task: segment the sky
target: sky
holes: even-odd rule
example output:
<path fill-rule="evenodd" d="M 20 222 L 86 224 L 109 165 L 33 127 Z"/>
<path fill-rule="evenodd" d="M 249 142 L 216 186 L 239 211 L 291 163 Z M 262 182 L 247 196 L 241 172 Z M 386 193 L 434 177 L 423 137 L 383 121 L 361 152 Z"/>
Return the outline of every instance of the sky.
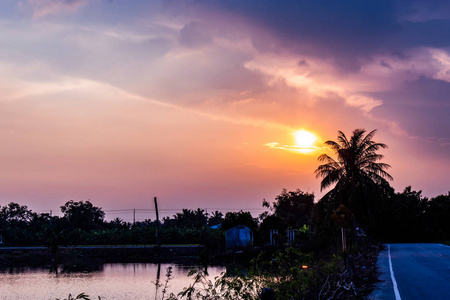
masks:
<path fill-rule="evenodd" d="M 314 174 L 320 153 L 332 154 L 323 142 L 335 139 L 340 129 L 349 137 L 354 129 L 378 130 L 373 140 L 389 145 L 381 151 L 394 179 L 391 184 L 399 193 L 408 185 L 430 198 L 450 191 L 448 172 L 450 162 L 450 2 L 440 1 L 231 0 L 225 1 L 163 0 L 5 0 L 0 3 L 0 186 L 0 205 L 15 201 L 38 212 L 55 211 L 66 202 L 88 200 L 105 210 L 151 208 L 156 195 L 161 209 L 204 208 L 211 210 L 259 210 L 263 199 L 272 202 L 283 189 L 314 193 L 317 201 L 328 190 L 320 191 L 320 181 Z M 317 138 L 308 151 L 300 151 L 295 135 L 298 130 L 311 131 Z"/>

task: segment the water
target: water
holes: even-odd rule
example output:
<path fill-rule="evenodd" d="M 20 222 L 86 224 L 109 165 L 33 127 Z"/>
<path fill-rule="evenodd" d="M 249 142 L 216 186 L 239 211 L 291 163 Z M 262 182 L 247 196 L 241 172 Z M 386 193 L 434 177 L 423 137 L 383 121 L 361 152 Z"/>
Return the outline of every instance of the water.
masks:
<path fill-rule="evenodd" d="M 95 271 L 81 271 L 67 272 L 59 267 L 56 274 L 48 269 L 17 268 L 0 271 L 0 299 L 28 300 L 55 299 L 64 299 L 68 297 L 69 293 L 75 296 L 83 292 L 93 299 L 100 297 L 107 300 L 118 299 L 161 299 L 163 287 L 156 288 L 158 269 L 158 264 L 150 263 L 128 263 L 124 264 L 105 264 L 97 266 Z M 169 282 L 168 293 L 172 292 L 176 294 L 193 282 L 191 277 L 186 277 L 191 267 L 187 265 L 160 263 L 160 275 L 159 284 L 165 285 L 167 268 L 172 267 L 172 278 Z M 207 271 L 211 280 L 225 271 L 225 267 L 208 267 Z"/>

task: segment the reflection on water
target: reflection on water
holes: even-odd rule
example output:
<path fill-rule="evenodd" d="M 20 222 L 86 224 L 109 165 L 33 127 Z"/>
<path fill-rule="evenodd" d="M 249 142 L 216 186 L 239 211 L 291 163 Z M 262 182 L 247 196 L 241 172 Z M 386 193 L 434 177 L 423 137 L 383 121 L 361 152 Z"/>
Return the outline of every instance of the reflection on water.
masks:
<path fill-rule="evenodd" d="M 19 268 L 0 270 L 0 299 L 61 299 L 67 298 L 68 294 L 77 295 L 83 292 L 95 299 L 99 296 L 103 299 L 160 299 L 162 287 L 156 288 L 157 284 L 165 286 L 167 270 L 172 266 L 172 278 L 168 283 L 167 293 L 178 293 L 193 281 L 187 275 L 191 266 L 176 264 L 132 263 L 124 264 L 104 264 L 97 266 L 94 271 L 80 270 L 82 271 L 69 272 L 66 266 L 55 266 L 51 269 Z M 210 266 L 207 271 L 211 279 L 225 271 L 225 267 Z"/>

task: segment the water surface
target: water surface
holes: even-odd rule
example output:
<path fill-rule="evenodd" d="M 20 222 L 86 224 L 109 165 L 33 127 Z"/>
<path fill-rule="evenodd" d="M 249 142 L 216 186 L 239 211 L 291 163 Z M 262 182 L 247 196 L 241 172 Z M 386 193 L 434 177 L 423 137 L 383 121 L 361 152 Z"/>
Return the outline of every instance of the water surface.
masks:
<path fill-rule="evenodd" d="M 96 271 L 72 271 L 68 272 L 66 268 L 59 267 L 55 270 L 30 268 L 16 268 L 5 270 L 0 270 L 0 299 L 30 300 L 51 299 L 65 299 L 70 293 L 74 296 L 84 292 L 92 299 L 98 299 L 98 295 L 103 299 L 161 299 L 163 286 L 165 285 L 168 267 L 172 267 L 172 278 L 168 283 L 168 293 L 172 292 L 176 294 L 193 282 L 192 278 L 188 278 L 187 275 L 191 267 L 186 265 L 165 263 L 159 265 L 159 282 L 158 278 L 158 264 L 152 263 L 128 263 L 124 264 L 104 264 L 95 266 Z M 225 267 L 211 266 L 207 268 L 210 280 L 224 271 Z M 163 285 L 157 288 L 157 283 Z"/>

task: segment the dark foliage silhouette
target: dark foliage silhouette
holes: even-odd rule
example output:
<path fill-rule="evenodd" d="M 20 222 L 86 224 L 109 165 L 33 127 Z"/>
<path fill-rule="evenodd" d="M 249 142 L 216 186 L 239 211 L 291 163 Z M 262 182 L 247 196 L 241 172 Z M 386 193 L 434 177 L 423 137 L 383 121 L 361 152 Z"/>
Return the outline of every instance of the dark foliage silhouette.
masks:
<path fill-rule="evenodd" d="M 369 227 L 373 228 L 377 227 L 377 218 L 382 214 L 383 202 L 383 191 L 389 187 L 387 180 L 393 180 L 392 176 L 385 171 L 391 166 L 380 161 L 384 156 L 376 152 L 380 149 L 388 148 L 386 144 L 380 143 L 373 141 L 376 129 L 368 133 L 363 129 L 357 129 L 353 131 L 352 136 L 348 139 L 342 131 L 339 131 L 337 141 L 326 141 L 325 144 L 329 146 L 336 156 L 336 160 L 327 154 L 323 154 L 319 156 L 318 160 L 323 163 L 315 170 L 316 178 L 322 178 L 321 185 L 321 190 L 325 189 L 334 185 L 334 188 L 321 199 L 322 205 L 329 211 L 335 209 L 341 203 L 347 205 L 354 213 L 357 221 Z"/>

